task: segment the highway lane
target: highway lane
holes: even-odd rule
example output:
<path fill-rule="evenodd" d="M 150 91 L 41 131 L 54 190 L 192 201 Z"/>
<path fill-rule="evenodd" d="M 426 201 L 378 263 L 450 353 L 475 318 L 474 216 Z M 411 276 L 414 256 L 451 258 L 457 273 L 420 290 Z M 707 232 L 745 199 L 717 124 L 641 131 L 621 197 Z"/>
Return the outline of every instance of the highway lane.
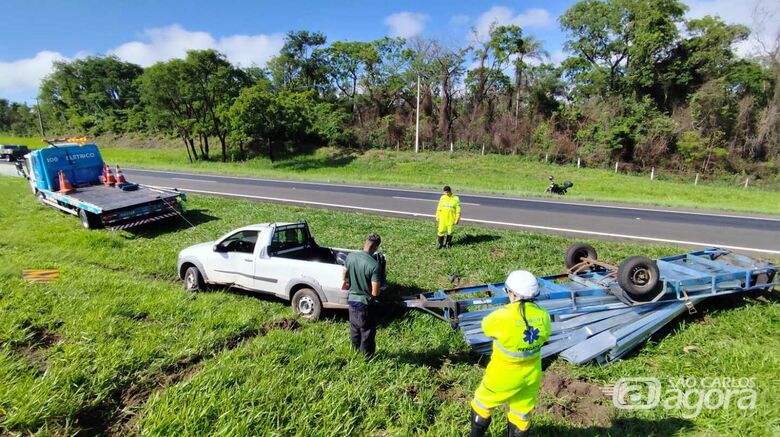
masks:
<path fill-rule="evenodd" d="M 710 213 L 672 210 L 654 207 L 636 207 L 593 204 L 552 200 L 459 193 L 463 208 L 463 222 L 586 238 L 614 239 L 677 244 L 689 247 L 714 245 L 746 252 L 780 255 L 780 218 L 746 214 Z M 345 210 L 354 210 L 383 215 L 408 216 L 432 220 L 440 193 L 431 191 L 341 184 L 273 180 L 215 175 L 133 169 L 123 169 L 129 180 L 150 185 L 178 188 L 182 191 Z"/>

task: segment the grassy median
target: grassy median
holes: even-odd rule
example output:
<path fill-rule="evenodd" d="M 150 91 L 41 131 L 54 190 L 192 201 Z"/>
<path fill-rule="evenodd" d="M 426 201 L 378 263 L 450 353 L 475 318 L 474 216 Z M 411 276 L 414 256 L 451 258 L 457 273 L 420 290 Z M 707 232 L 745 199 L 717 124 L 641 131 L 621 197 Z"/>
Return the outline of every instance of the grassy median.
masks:
<path fill-rule="evenodd" d="M 265 434 L 328 435 L 464 435 L 468 425 L 468 401 L 482 374 L 485 360 L 469 352 L 458 331 L 422 312 L 389 311 L 378 332 L 378 355 L 368 362 L 349 348 L 347 320 L 336 312 L 316 324 L 298 323 L 286 302 L 221 289 L 195 295 L 184 292 L 174 270 L 178 250 L 189 245 L 211 240 L 234 228 L 252 222 L 307 220 L 320 244 L 355 248 L 369 231 L 380 233 L 388 260 L 388 279 L 394 292 L 412 293 L 450 286 L 451 274 L 462 276 L 461 285 L 501 280 L 509 270 L 524 267 L 540 275 L 558 273 L 569 238 L 461 226 L 450 253 L 433 251 L 434 229 L 430 222 L 195 196 L 186 205 L 193 228 L 181 221 L 130 232 L 85 231 L 76 218 L 38 204 L 21 178 L 0 177 L 2 194 L 0 260 L 0 434 L 69 434 L 81 431 L 141 435 Z M 780 303 L 770 295 L 713 300 L 626 359 L 604 369 L 595 365 L 573 367 L 558 359 L 546 364 L 546 377 L 565 381 L 558 386 L 588 387 L 590 395 L 547 387 L 532 423 L 540 434 L 666 435 L 677 432 L 770 435 L 780 432 L 780 356 Z M 598 387 L 624 377 L 673 377 L 680 376 L 755 377 L 759 396 L 756 410 L 712 410 L 688 419 L 678 410 L 618 411 L 608 399 L 596 396 Z M 657 257 L 678 252 L 679 248 L 596 242 L 602 259 L 619 260 L 638 253 Z M 26 268 L 57 268 L 62 278 L 47 284 L 30 284 L 20 278 Z M 497 435 L 503 431 L 503 418 L 491 428 Z"/>

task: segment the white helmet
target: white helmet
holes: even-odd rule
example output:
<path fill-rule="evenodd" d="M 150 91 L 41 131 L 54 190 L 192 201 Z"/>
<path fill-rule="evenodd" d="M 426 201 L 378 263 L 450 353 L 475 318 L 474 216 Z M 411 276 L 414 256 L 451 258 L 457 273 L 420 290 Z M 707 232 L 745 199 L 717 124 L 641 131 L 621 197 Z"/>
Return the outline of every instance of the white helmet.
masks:
<path fill-rule="evenodd" d="M 506 279 L 505 284 L 507 291 L 513 294 L 518 298 L 524 300 L 528 300 L 536 298 L 539 294 L 539 288 L 537 278 L 530 272 L 522 270 L 518 270 L 510 273 Z"/>

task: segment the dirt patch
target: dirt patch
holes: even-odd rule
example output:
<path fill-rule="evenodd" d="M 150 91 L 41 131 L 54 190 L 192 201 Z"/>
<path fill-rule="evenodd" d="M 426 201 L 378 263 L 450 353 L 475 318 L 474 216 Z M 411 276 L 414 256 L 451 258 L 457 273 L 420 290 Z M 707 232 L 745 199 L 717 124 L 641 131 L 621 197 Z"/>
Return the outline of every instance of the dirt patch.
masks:
<path fill-rule="evenodd" d="M 60 337 L 56 334 L 44 328 L 27 324 L 25 328 L 29 333 L 27 337 L 21 342 L 14 346 L 14 352 L 19 355 L 32 366 L 38 369 L 40 374 L 46 373 L 47 365 L 47 350 L 60 341 Z"/>
<path fill-rule="evenodd" d="M 456 402 L 460 403 L 465 402 L 469 399 L 469 395 L 465 393 L 460 389 L 451 381 L 445 381 L 438 387 L 434 394 L 435 398 L 442 401 L 452 402 Z"/>
<path fill-rule="evenodd" d="M 273 320 L 264 324 L 262 331 L 263 335 L 267 335 L 270 331 L 275 330 L 281 330 L 292 331 L 296 332 L 301 330 L 302 326 L 296 319 L 290 318 L 282 318 L 280 319 Z"/>
<path fill-rule="evenodd" d="M 506 254 L 507 253 L 503 250 L 496 248 L 492 248 L 490 251 L 492 257 L 497 258 L 501 258 L 505 256 Z"/>
<path fill-rule="evenodd" d="M 540 401 L 534 411 L 549 414 L 555 418 L 580 426 L 594 426 L 607 427 L 612 423 L 612 410 L 608 405 L 608 400 L 598 385 L 575 379 L 553 372 L 544 372 L 541 390 Z"/>

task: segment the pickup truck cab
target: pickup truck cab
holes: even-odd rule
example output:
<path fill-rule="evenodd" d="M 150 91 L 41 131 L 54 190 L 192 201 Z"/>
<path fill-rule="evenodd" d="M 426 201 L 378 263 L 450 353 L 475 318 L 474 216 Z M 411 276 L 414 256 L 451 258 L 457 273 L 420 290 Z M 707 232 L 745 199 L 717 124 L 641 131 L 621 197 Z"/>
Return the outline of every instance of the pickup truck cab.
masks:
<path fill-rule="evenodd" d="M 351 250 L 321 247 L 315 241 L 306 222 L 296 223 L 268 223 L 252 225 L 233 230 L 217 240 L 188 247 L 180 252 L 178 258 L 177 272 L 188 291 L 202 291 L 209 285 L 220 285 L 274 295 L 291 303 L 294 311 L 308 320 L 315 321 L 320 317 L 323 308 L 347 308 L 348 292 L 342 289 L 343 282 L 342 273 L 344 262 Z M 377 252 L 374 256 L 380 264 L 384 284 L 386 260 L 383 254 Z"/>

